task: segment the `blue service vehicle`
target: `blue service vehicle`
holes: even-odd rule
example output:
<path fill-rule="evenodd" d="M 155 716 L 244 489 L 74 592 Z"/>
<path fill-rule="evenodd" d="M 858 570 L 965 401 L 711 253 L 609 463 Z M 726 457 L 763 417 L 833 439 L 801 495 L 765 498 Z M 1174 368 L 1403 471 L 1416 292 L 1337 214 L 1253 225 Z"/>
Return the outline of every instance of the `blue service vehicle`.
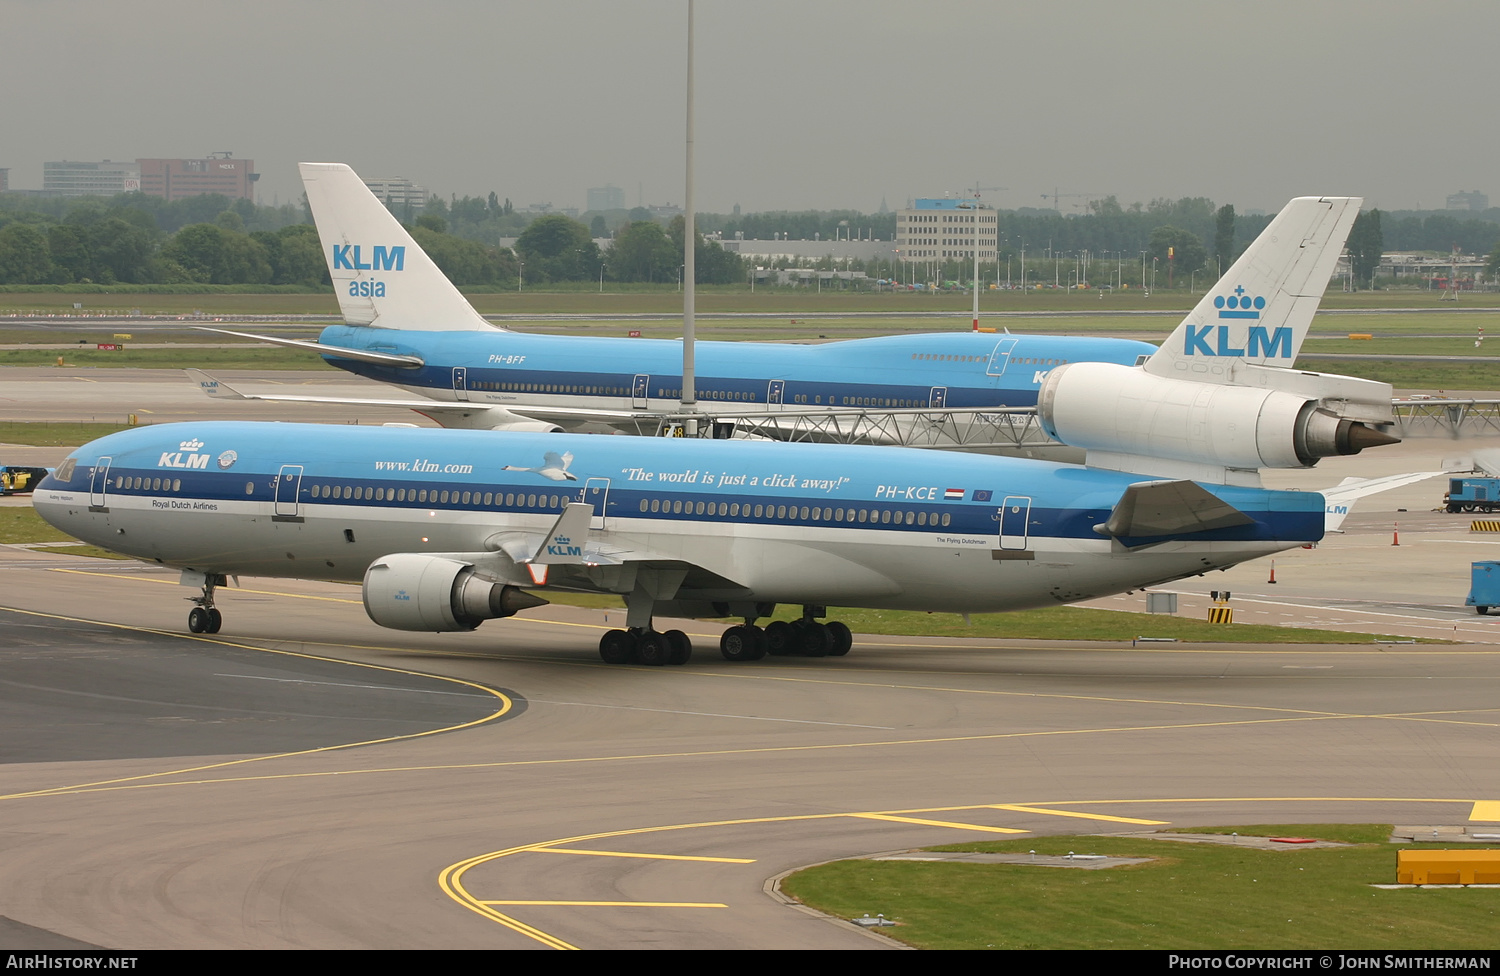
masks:
<path fill-rule="evenodd" d="M 1449 479 L 1449 487 L 1445 500 L 1446 510 L 1450 513 L 1493 512 L 1500 504 L 1500 478 L 1488 477 L 1458 477 Z M 1500 601 L 1496 601 L 1496 605 L 1500 605 Z"/>
<path fill-rule="evenodd" d="M 1465 606 L 1474 606 L 1479 614 L 1486 615 L 1491 607 L 1500 606 L 1500 561 L 1479 561 L 1471 564 L 1471 589 L 1465 601 Z"/>

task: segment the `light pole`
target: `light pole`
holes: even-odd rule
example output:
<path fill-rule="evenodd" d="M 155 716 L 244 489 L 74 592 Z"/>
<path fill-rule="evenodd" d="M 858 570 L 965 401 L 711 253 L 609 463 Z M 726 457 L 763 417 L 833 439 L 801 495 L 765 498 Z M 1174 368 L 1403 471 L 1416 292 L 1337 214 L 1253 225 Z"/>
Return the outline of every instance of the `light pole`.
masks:
<path fill-rule="evenodd" d="M 524 261 L 518 261 L 518 292 L 523 291 L 524 275 Z"/>
<path fill-rule="evenodd" d="M 601 261 L 599 275 L 599 293 L 602 294 L 602 287 L 604 272 L 606 268 L 606 264 Z"/>

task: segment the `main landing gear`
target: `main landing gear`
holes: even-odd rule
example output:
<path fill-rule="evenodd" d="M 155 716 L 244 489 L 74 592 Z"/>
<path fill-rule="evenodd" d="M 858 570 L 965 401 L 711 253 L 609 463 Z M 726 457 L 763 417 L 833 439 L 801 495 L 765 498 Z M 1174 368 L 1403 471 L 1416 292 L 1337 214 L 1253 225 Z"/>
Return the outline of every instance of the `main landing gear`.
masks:
<path fill-rule="evenodd" d="M 216 586 L 224 584 L 226 580 L 222 574 L 207 574 L 202 585 L 202 596 L 188 598 L 197 605 L 190 612 L 188 618 L 188 629 L 195 634 L 215 634 L 219 632 L 223 621 L 222 614 L 214 605 L 214 591 Z"/>
<path fill-rule="evenodd" d="M 637 663 L 651 666 L 682 665 L 691 660 L 692 644 L 686 634 L 677 629 L 661 633 L 645 627 L 610 630 L 601 638 L 599 648 L 601 658 L 607 663 L 614 664 Z"/>
<path fill-rule="evenodd" d="M 819 623 L 814 615 L 822 612 L 822 607 L 805 606 L 802 618 L 794 622 L 774 621 L 762 629 L 754 624 L 754 618 L 748 618 L 745 624 L 729 628 L 721 637 L 720 648 L 722 656 L 728 661 L 754 661 L 769 654 L 775 656 L 806 656 L 811 657 L 842 656 L 848 653 L 852 645 L 852 635 L 848 627 L 840 622 Z"/>

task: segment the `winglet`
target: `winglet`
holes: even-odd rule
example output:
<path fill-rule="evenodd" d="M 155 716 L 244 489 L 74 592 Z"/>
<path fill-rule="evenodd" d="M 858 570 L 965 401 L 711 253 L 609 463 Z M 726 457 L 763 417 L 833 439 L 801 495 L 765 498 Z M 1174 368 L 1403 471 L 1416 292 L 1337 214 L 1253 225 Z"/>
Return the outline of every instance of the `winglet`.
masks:
<path fill-rule="evenodd" d="M 190 379 L 194 381 L 207 396 L 218 399 L 241 400 L 249 399 L 225 383 L 203 370 L 194 368 L 184 369 Z"/>
<path fill-rule="evenodd" d="M 1360 197 L 1301 197 L 1292 200 L 1271 222 L 1144 365 L 1148 374 L 1219 384 L 1232 382 L 1232 367 L 1240 362 L 1292 368 L 1362 202 Z"/>
<path fill-rule="evenodd" d="M 352 169 L 343 163 L 301 163 L 299 168 L 341 311 L 349 325 L 424 331 L 500 331 L 478 313 Z"/>
<path fill-rule="evenodd" d="M 576 502 L 569 503 L 549 531 L 546 539 L 531 558 L 530 563 L 544 565 L 583 564 L 585 543 L 594 509 L 590 504 Z"/>

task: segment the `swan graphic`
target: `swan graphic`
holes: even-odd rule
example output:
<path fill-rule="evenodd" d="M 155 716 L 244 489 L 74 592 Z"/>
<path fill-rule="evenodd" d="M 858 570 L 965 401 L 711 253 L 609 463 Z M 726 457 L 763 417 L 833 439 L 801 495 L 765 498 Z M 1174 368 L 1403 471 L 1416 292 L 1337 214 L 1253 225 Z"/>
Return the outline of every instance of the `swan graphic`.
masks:
<path fill-rule="evenodd" d="M 560 454 L 550 451 L 544 454 L 543 464 L 538 467 L 523 467 L 507 465 L 502 470 L 531 472 L 549 480 L 558 481 L 578 481 L 577 477 L 567 470 L 575 457 L 571 452 Z"/>

